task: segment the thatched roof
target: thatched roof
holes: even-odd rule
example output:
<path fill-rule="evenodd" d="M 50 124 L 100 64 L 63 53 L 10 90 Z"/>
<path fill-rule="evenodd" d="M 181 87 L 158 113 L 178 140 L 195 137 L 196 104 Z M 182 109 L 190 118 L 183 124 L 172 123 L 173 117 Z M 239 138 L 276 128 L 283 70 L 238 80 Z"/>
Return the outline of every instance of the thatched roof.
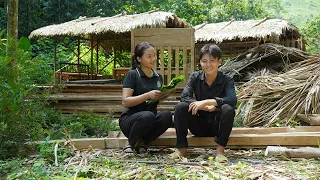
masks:
<path fill-rule="evenodd" d="M 119 15 L 111 17 L 93 17 L 91 18 L 81 17 L 78 19 L 63 23 L 59 24 L 51 25 L 37 29 L 31 32 L 29 38 L 40 37 L 45 37 L 66 36 L 73 37 L 91 35 L 102 35 L 110 33 L 114 33 L 118 34 L 125 33 L 129 33 L 132 29 L 143 28 L 158 28 L 189 27 L 189 24 L 178 17 L 174 13 L 155 11 L 131 15 Z"/>
<path fill-rule="evenodd" d="M 286 31 L 292 31 L 295 35 L 296 38 L 301 36 L 296 26 L 289 22 L 285 20 L 279 19 L 268 19 L 266 18 L 262 20 L 231 21 L 227 22 L 216 23 L 210 24 L 203 24 L 195 26 L 195 38 L 196 42 L 207 41 L 213 41 L 216 43 L 220 43 L 227 40 L 238 40 L 242 41 L 249 38 L 269 40 L 279 40 L 281 35 L 286 36 Z"/>

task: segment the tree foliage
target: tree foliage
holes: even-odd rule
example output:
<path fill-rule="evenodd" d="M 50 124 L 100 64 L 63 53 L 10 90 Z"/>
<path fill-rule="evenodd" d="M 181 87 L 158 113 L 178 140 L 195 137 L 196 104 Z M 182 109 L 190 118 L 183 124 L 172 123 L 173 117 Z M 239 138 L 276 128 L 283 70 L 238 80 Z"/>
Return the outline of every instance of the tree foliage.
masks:
<path fill-rule="evenodd" d="M 280 12 L 284 11 L 281 5 L 281 0 L 215 0 L 211 1 L 201 0 L 130 0 L 123 1 L 113 0 L 57 0 L 21 0 L 19 3 L 19 36 L 28 36 L 32 30 L 48 25 L 60 23 L 79 18 L 81 16 L 92 17 L 97 16 L 106 17 L 115 15 L 121 13 L 124 9 L 129 14 L 145 12 L 155 9 L 163 11 L 173 12 L 191 24 L 194 25 L 200 24 L 206 21 L 210 23 L 213 22 L 218 22 L 227 21 L 232 18 L 236 20 L 242 20 L 262 18 L 266 15 L 270 17 L 278 17 Z M 0 14 L 2 18 L 0 20 L 0 29 L 5 29 L 2 22 L 6 22 L 6 10 L 7 0 L 0 0 Z"/>
<path fill-rule="evenodd" d="M 320 53 L 320 16 L 318 16 L 313 19 L 309 19 L 306 24 L 302 29 L 302 33 L 304 34 L 304 37 L 307 42 L 307 50 L 312 53 Z"/>

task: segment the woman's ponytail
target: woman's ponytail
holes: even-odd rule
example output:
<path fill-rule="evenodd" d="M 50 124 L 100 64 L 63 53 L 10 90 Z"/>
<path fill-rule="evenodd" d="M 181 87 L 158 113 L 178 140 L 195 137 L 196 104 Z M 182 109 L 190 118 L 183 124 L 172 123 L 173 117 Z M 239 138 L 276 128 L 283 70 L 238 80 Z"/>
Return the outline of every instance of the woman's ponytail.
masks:
<path fill-rule="evenodd" d="M 136 69 L 139 65 L 139 63 L 137 59 L 136 55 L 135 53 L 132 57 L 132 69 Z"/>

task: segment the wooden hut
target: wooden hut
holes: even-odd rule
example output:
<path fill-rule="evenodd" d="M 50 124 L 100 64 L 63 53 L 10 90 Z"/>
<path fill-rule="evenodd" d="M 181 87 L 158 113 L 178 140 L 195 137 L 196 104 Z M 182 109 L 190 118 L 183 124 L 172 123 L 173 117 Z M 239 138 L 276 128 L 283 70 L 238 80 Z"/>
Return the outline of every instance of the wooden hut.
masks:
<path fill-rule="evenodd" d="M 288 21 L 280 19 L 268 19 L 267 17 L 261 20 L 254 20 L 238 21 L 230 20 L 229 22 L 225 22 L 208 24 L 206 23 L 195 26 L 195 33 L 196 49 L 201 48 L 204 44 L 209 43 L 215 43 L 219 45 L 223 52 L 223 57 L 233 57 L 238 55 L 242 53 L 251 48 L 253 48 L 265 43 L 271 43 L 283 45 L 289 47 L 294 47 L 300 49 L 304 49 L 304 45 L 302 37 L 297 27 Z"/>
<path fill-rule="evenodd" d="M 145 13 L 130 15 L 126 15 L 125 13 L 111 17 L 91 17 L 93 18 L 81 17 L 78 19 L 59 24 L 51 25 L 37 29 L 31 32 L 29 38 L 44 37 L 51 37 L 56 41 L 58 37 L 70 37 L 78 40 L 78 44 L 77 59 L 72 62 L 67 64 L 60 69 L 57 68 L 57 58 L 55 52 L 54 59 L 54 66 L 55 78 L 57 73 L 61 73 L 66 66 L 77 66 L 77 71 L 75 75 L 87 77 L 90 79 L 96 79 L 97 74 L 99 73 L 99 69 L 94 67 L 94 59 L 98 65 L 98 49 L 112 50 L 116 53 L 116 50 L 126 50 L 130 51 L 131 47 L 131 32 L 133 29 L 156 28 L 186 28 L 190 27 L 189 24 L 178 17 L 173 13 L 157 11 L 151 11 Z M 91 46 L 91 61 L 90 65 L 85 64 L 81 60 L 80 47 L 79 49 L 80 40 L 84 40 L 89 41 L 89 45 Z M 88 72 L 84 72 L 82 69 L 88 69 Z M 94 50 L 96 50 L 97 55 L 94 55 Z M 116 63 L 114 58 L 114 68 Z M 73 75 L 70 72 L 69 75 Z"/>

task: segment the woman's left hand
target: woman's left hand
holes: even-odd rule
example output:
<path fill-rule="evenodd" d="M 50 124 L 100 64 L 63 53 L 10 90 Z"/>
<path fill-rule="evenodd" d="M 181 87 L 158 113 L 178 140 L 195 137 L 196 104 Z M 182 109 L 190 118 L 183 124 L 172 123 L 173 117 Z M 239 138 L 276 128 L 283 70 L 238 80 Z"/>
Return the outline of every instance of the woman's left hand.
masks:
<path fill-rule="evenodd" d="M 213 105 L 209 105 L 205 106 L 203 110 L 205 111 L 212 112 L 217 111 L 217 107 Z"/>

